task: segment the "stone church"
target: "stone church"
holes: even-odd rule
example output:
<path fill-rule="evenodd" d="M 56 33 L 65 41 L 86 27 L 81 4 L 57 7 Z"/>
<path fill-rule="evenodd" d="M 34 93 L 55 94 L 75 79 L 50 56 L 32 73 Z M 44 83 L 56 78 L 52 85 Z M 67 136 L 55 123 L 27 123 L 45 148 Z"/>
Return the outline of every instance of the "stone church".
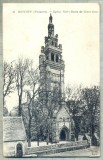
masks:
<path fill-rule="evenodd" d="M 52 141 L 55 142 L 63 141 L 67 141 L 71 140 L 71 117 L 68 109 L 65 102 L 64 83 L 64 74 L 65 66 L 64 61 L 62 57 L 62 45 L 60 44 L 58 44 L 58 34 L 55 35 L 54 33 L 54 29 L 53 18 L 51 14 L 50 13 L 48 28 L 48 36 L 45 37 L 45 45 L 41 47 L 41 53 L 39 57 L 39 64 L 40 76 L 40 80 L 41 86 L 39 95 L 43 102 L 43 108 L 49 107 L 52 111 L 53 102 L 52 100 L 54 91 L 55 91 L 54 98 L 56 100 L 54 106 L 52 118 L 53 121 L 52 126 Z"/>

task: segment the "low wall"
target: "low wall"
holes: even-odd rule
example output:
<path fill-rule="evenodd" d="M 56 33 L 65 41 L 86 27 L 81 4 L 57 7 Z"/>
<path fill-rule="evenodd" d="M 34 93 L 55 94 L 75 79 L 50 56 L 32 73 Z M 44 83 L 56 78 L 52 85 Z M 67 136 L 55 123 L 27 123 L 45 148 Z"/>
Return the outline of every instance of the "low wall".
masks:
<path fill-rule="evenodd" d="M 91 146 L 90 145 L 85 139 L 84 141 L 72 142 L 63 143 L 59 144 L 55 144 L 46 146 L 32 147 L 28 147 L 27 149 L 27 153 L 25 153 L 29 155 L 32 154 L 38 154 L 36 155 L 40 156 L 48 154 L 56 153 L 68 151 L 80 149 L 86 148 Z"/>

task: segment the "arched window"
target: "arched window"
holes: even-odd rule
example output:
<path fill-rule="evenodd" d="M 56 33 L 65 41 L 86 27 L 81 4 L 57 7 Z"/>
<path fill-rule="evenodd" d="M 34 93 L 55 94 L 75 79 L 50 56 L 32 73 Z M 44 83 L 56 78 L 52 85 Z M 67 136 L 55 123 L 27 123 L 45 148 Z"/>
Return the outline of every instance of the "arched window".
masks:
<path fill-rule="evenodd" d="M 49 58 L 48 53 L 46 56 L 46 60 L 50 59 Z"/>
<path fill-rule="evenodd" d="M 51 60 L 54 61 L 54 53 L 51 53 Z"/>
<path fill-rule="evenodd" d="M 57 54 L 56 56 L 56 62 L 60 61 L 59 60 L 59 56 Z"/>

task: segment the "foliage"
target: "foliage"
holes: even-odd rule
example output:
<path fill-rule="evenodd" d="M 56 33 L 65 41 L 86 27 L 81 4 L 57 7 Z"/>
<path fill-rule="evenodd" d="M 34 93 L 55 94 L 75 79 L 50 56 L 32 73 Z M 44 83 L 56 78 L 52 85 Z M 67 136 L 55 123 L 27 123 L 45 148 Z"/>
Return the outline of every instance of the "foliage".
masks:
<path fill-rule="evenodd" d="M 81 134 L 88 133 L 90 135 L 91 139 L 91 143 L 94 144 L 93 141 L 95 132 L 98 136 L 99 137 L 100 128 L 99 124 L 100 126 L 100 90 L 98 86 L 93 86 L 89 88 L 88 87 L 84 88 L 83 89 L 80 85 L 77 89 L 75 87 L 75 91 L 73 88 L 67 87 L 67 93 L 66 91 L 67 97 L 67 105 L 69 109 L 70 113 L 72 113 L 72 115 L 74 122 L 74 132 L 76 140 L 78 140 L 78 135 Z"/>
<path fill-rule="evenodd" d="M 85 133 L 87 131 L 89 134 L 91 138 L 91 143 L 94 144 L 94 138 L 95 132 L 99 138 L 100 137 L 99 133 L 100 127 L 100 88 L 98 86 L 94 86 L 90 88 L 84 88 L 82 91 L 82 97 L 84 105 L 84 109 L 83 116 L 84 117 L 82 121 L 83 124 L 82 125 L 86 127 L 83 127 Z"/>

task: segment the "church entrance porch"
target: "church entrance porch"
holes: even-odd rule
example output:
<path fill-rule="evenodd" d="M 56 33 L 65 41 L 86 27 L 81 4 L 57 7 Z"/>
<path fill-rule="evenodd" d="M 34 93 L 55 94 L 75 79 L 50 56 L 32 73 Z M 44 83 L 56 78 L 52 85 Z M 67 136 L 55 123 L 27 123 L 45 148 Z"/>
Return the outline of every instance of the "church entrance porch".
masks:
<path fill-rule="evenodd" d="M 61 129 L 60 134 L 60 141 L 65 141 L 69 140 L 69 130 L 65 127 Z"/>

